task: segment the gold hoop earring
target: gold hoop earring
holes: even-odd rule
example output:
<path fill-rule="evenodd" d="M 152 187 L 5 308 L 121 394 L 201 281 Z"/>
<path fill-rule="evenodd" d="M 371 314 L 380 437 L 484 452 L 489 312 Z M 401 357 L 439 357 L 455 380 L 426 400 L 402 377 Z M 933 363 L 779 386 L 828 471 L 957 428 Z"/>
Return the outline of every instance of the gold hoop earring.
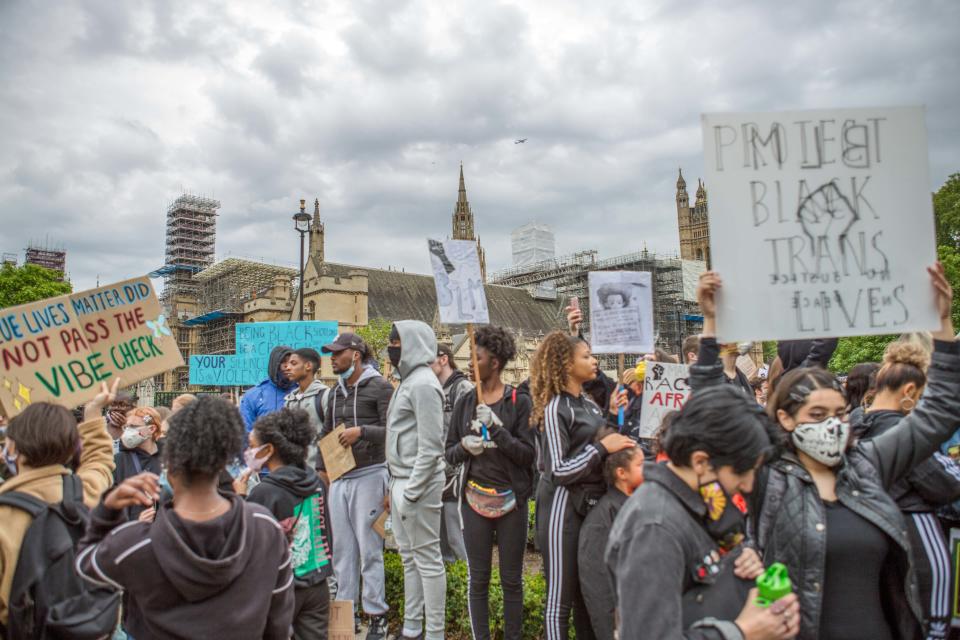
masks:
<path fill-rule="evenodd" d="M 900 401 L 900 405 L 903 411 L 908 413 L 914 409 L 916 405 L 916 401 L 908 396 L 904 396 Z M 906 403 L 909 403 L 910 406 L 905 406 Z"/>

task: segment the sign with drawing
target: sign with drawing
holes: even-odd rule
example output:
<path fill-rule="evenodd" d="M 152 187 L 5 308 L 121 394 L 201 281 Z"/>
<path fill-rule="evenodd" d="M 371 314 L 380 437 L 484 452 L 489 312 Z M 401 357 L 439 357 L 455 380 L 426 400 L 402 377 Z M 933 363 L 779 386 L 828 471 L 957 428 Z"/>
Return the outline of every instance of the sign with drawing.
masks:
<path fill-rule="evenodd" d="M 489 324 L 489 314 L 476 244 L 466 240 L 448 240 L 444 241 L 428 240 L 429 253 L 435 281 L 440 318 L 441 322 L 449 324 Z"/>
<path fill-rule="evenodd" d="M 923 108 L 868 108 L 794 112 L 703 115 L 703 125 L 712 263 L 726 284 L 718 294 L 717 331 L 723 342 L 884 334 L 934 329 L 940 325 L 926 268 L 936 260 L 924 114 Z"/>
<path fill-rule="evenodd" d="M 594 353 L 648 353 L 654 350 L 654 337 L 652 307 L 652 281 L 650 272 L 611 271 L 603 272 L 589 272 L 588 278 L 590 299 L 590 328 L 591 346 Z"/>
<path fill-rule="evenodd" d="M 690 395 L 688 366 L 670 363 L 648 362 L 645 369 L 645 378 L 643 382 L 643 394 L 639 432 L 633 437 L 644 438 L 654 438 L 660 428 L 664 417 L 668 412 L 680 410 Z"/>

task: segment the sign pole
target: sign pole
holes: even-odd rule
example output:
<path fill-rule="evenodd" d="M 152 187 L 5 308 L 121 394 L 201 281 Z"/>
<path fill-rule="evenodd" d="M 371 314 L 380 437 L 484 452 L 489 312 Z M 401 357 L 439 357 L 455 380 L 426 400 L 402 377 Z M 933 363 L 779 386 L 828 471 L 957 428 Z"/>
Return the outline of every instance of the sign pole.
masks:
<path fill-rule="evenodd" d="M 475 380 L 476 390 L 476 400 L 474 408 L 474 414 L 475 412 L 476 406 L 480 401 L 481 386 L 479 376 L 477 355 L 476 348 L 476 341 L 474 331 L 473 323 L 467 323 L 467 331 L 469 336 L 470 348 L 471 364 Z"/>

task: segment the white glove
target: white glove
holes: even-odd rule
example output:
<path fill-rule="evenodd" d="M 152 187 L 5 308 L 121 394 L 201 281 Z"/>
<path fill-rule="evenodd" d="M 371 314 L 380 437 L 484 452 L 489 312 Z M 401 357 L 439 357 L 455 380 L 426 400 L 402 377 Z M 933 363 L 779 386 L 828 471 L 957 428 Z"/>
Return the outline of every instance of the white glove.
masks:
<path fill-rule="evenodd" d="M 489 428 L 494 426 L 498 427 L 502 427 L 503 423 L 487 404 L 478 404 L 476 408 L 476 414 L 477 418 L 481 423 L 486 424 Z"/>
<path fill-rule="evenodd" d="M 480 455 L 484 450 L 484 441 L 480 436 L 468 435 L 461 438 L 461 446 L 469 453 L 474 456 Z"/>
<path fill-rule="evenodd" d="M 483 424 L 479 419 L 475 419 L 471 421 L 470 427 L 471 431 L 472 431 L 478 434 L 482 433 Z"/>

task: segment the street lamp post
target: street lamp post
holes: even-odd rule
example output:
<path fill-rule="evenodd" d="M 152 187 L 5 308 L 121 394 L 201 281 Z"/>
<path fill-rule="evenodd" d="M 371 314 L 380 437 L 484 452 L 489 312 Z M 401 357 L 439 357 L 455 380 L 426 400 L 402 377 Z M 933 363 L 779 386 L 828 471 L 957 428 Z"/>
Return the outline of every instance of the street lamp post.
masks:
<path fill-rule="evenodd" d="M 300 284 L 299 307 L 299 320 L 303 321 L 305 288 L 304 283 L 304 272 L 305 268 L 304 261 L 304 241 L 306 234 L 310 232 L 311 220 L 310 215 L 305 212 L 305 199 L 300 199 L 300 211 L 293 216 L 295 228 L 300 234 L 300 253 L 299 272 Z"/>

